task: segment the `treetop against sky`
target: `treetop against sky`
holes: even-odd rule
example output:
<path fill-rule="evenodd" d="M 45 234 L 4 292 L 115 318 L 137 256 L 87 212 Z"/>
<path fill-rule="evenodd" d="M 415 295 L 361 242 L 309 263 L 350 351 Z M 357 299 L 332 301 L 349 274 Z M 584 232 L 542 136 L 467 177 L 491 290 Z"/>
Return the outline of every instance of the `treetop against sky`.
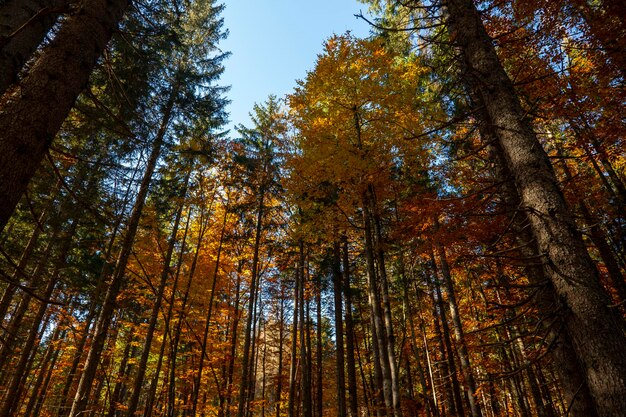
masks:
<path fill-rule="evenodd" d="M 357 37 L 367 36 L 369 32 L 369 24 L 353 16 L 368 7 L 355 0 L 322 0 L 318 1 L 288 0 L 270 0 L 266 1 L 244 0 L 227 1 L 223 16 L 230 35 L 220 43 L 221 49 L 232 53 L 225 64 L 225 70 L 221 80 L 223 84 L 232 86 L 227 97 L 232 101 L 228 108 L 230 115 L 229 128 L 240 123 L 247 124 L 249 120 L 248 114 L 256 102 L 263 102 L 271 93 L 281 97 L 290 92 L 295 86 L 296 79 L 302 79 L 313 66 L 317 55 L 322 52 L 324 40 L 333 35 L 350 31 Z"/>

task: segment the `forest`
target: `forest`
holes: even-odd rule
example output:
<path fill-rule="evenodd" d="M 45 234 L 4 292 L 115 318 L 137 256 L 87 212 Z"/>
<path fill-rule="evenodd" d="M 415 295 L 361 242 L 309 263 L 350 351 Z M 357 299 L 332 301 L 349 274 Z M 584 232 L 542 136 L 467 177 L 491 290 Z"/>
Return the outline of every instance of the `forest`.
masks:
<path fill-rule="evenodd" d="M 344 33 L 321 39 L 323 51 L 287 97 L 271 95 L 250 109 L 251 121 L 227 130 L 229 87 L 220 81 L 229 53 L 219 46 L 229 30 L 221 14 L 229 1 L 193 0 L 0 0 L 0 417 L 457 417 L 622 417 L 626 415 L 626 3 L 618 0 L 364 0 L 362 18 L 372 29 L 367 39 Z"/>

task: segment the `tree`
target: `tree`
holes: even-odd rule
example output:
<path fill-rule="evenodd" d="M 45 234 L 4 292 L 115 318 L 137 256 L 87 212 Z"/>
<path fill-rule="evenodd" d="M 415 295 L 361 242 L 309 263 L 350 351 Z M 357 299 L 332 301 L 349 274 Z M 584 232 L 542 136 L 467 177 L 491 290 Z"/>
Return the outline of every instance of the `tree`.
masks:
<path fill-rule="evenodd" d="M 606 295 L 599 284 L 598 273 L 585 248 L 558 185 L 552 166 L 527 119 L 508 76 L 503 69 L 475 8 L 469 1 L 454 0 L 446 3 L 451 37 L 459 48 L 466 66 L 465 75 L 471 85 L 475 85 L 489 116 L 488 123 L 496 126 L 495 134 L 515 182 L 522 204 L 527 208 L 530 222 L 541 252 L 546 258 L 548 275 L 558 295 L 563 298 L 569 311 L 565 319 L 579 357 L 584 364 L 587 382 L 600 414 L 618 416 L 625 405 L 626 389 L 622 376 L 626 373 L 626 361 L 621 353 L 626 350 L 626 339 L 621 329 L 620 319 L 609 309 Z"/>
<path fill-rule="evenodd" d="M 45 49 L 25 78 L 21 80 L 16 89 L 5 94 L 0 101 L 0 142 L 1 146 L 0 171 L 0 230 L 4 228 L 16 205 L 24 193 L 33 174 L 39 166 L 54 138 L 78 96 L 86 85 L 97 60 L 106 46 L 126 9 L 128 1 L 122 0 L 111 2 L 100 0 L 92 0 L 84 3 L 77 13 L 66 20 L 52 42 Z"/>

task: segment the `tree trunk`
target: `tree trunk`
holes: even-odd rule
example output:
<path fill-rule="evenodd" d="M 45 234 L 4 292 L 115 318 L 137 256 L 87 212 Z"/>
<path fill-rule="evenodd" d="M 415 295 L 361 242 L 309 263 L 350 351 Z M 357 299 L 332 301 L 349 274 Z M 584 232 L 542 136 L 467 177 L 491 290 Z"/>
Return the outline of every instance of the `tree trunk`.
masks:
<path fill-rule="evenodd" d="M 94 335 L 91 347 L 87 357 L 83 371 L 70 413 L 70 417 L 79 417 L 86 409 L 102 351 L 103 351 L 109 328 L 116 306 L 116 300 L 123 283 L 127 265 L 132 249 L 137 230 L 154 171 L 160 155 L 165 136 L 172 114 L 177 88 L 174 88 L 164 108 L 161 123 L 153 144 L 132 212 L 129 219 L 124 238 L 115 269 L 107 290 L 94 331 Z"/>
<path fill-rule="evenodd" d="M 0 417 L 10 417 L 16 414 L 19 410 L 17 409 L 24 385 L 22 382 L 27 373 L 27 367 L 31 352 L 35 347 L 38 330 L 47 308 L 47 303 L 40 302 L 39 307 L 36 313 L 27 339 L 20 354 L 18 362 L 13 369 L 13 377 L 7 389 L 4 403 L 0 411 Z M 45 300 L 50 298 L 57 282 L 56 276 L 49 281 L 45 290 L 42 295 Z"/>
<path fill-rule="evenodd" d="M 47 387 L 58 358 L 60 351 L 55 344 L 60 340 L 64 339 L 67 333 L 67 329 L 62 331 L 61 323 L 57 323 L 56 327 L 52 335 L 48 341 L 48 346 L 41 360 L 37 377 L 30 389 L 30 397 L 24 412 L 23 417 L 29 417 L 32 415 L 39 416 L 38 405 L 45 400 L 47 392 Z"/>
<path fill-rule="evenodd" d="M 234 372 L 234 368 L 238 334 L 238 326 L 240 318 L 239 315 L 239 309 L 241 286 L 241 275 L 243 264 L 240 260 L 237 271 L 237 277 L 234 306 L 232 332 L 231 330 L 231 338 L 230 353 L 228 366 L 227 381 L 226 403 L 227 409 L 227 416 L 230 417 L 231 414 L 230 407 L 232 400 L 232 396 Z"/>
<path fill-rule="evenodd" d="M 376 260 L 381 283 L 382 302 L 387 349 L 387 360 L 389 364 L 389 372 L 391 381 L 391 394 L 393 411 L 394 417 L 402 417 L 402 412 L 400 406 L 400 395 L 398 383 L 398 372 L 395 351 L 395 341 L 391 311 L 391 304 L 389 296 L 389 285 L 385 262 L 385 258 L 383 236 L 380 215 L 375 191 L 371 183 L 368 187 L 370 208 L 372 215 L 373 239 L 376 255 Z"/>
<path fill-rule="evenodd" d="M 257 210 L 257 216 L 255 228 L 255 240 L 254 244 L 250 285 L 250 297 L 248 303 L 248 314 L 244 339 L 243 355 L 242 362 L 242 375 L 238 406 L 238 417 L 244 417 L 249 407 L 250 363 L 252 330 L 255 313 L 255 307 L 257 287 L 257 280 L 259 257 L 260 242 L 263 223 L 265 191 L 261 189 L 259 195 L 259 202 Z"/>
<path fill-rule="evenodd" d="M 283 382 L 283 349 L 284 341 L 285 319 L 285 294 L 283 285 L 281 283 L 281 293 L 279 317 L 279 335 L 278 358 L 278 365 L 276 381 L 276 401 L 275 405 L 276 417 L 280 417 L 281 413 L 281 398 Z"/>
<path fill-rule="evenodd" d="M 28 310 L 32 297 L 31 293 L 24 293 L 13 313 L 9 322 L 6 327 L 5 332 L 7 336 L 3 341 L 0 347 L 0 369 L 4 373 L 12 358 L 14 350 L 19 343 L 20 339 L 20 331 L 24 317 Z M 48 258 L 51 254 L 56 238 L 58 238 L 58 233 L 55 231 L 42 254 L 32 274 L 29 284 L 30 287 L 35 288 L 39 287 L 42 283 L 43 279 L 44 271 L 47 265 Z M 11 374 L 14 374 L 14 370 L 11 368 Z"/>
<path fill-rule="evenodd" d="M 299 307 L 300 301 L 299 297 L 300 289 L 299 269 L 297 269 L 295 274 L 294 293 L 294 301 L 292 325 L 291 355 L 289 387 L 288 410 L 288 417 L 294 417 L 294 412 L 296 392 L 297 372 L 297 346 Z"/>
<path fill-rule="evenodd" d="M 109 405 L 107 413 L 107 417 L 115 417 L 119 414 L 117 410 L 122 401 L 123 391 L 125 390 L 126 382 L 125 380 L 129 374 L 131 366 L 127 365 L 130 358 L 135 356 L 134 351 L 137 348 L 133 346 L 134 332 L 131 327 L 128 332 L 127 337 L 117 373 L 115 377 L 115 386 L 109 398 Z M 131 354 L 131 347 L 133 352 Z"/>
<path fill-rule="evenodd" d="M 33 230 L 27 243 L 21 255 L 16 269 L 10 278 L 15 282 L 20 282 L 20 273 L 24 272 L 39 241 L 39 237 L 43 231 L 42 228 L 55 201 L 55 197 L 58 193 L 60 185 L 59 182 L 52 193 L 52 195 L 36 221 Z M 13 299 L 13 297 L 18 287 L 9 282 L 0 300 L 0 325 L 5 317 Z"/>
<path fill-rule="evenodd" d="M 128 0 L 87 0 L 78 12 L 66 20 L 53 40 L 45 49 L 29 73 L 14 91 L 0 98 L 0 180 L 0 231 L 3 229 L 22 195 L 79 94 L 83 90 L 96 63 L 122 16 L 128 4 Z"/>
<path fill-rule="evenodd" d="M 452 320 L 457 349 L 465 384 L 466 384 L 469 404 L 472 417 L 482 417 L 482 412 L 477 402 L 476 393 L 476 386 L 465 341 L 465 337 L 459 312 L 453 283 L 444 248 L 436 240 L 434 244 L 441 267 L 441 273 L 447 294 L 450 314 Z"/>
<path fill-rule="evenodd" d="M 207 357 L 207 346 L 209 330 L 212 317 L 213 306 L 215 297 L 216 284 L 217 282 L 221 256 L 226 229 L 226 225 L 228 217 L 228 204 L 224 209 L 224 215 L 220 235 L 213 274 L 208 308 L 202 341 L 199 363 L 197 367 L 197 375 L 193 393 L 191 416 L 195 417 L 202 376 L 205 357 Z"/>
<path fill-rule="evenodd" d="M 367 195 L 364 195 L 362 204 L 365 239 L 365 252 L 367 264 L 368 286 L 368 293 L 371 312 L 372 328 L 373 341 L 372 339 L 373 350 L 376 360 L 380 367 L 382 381 L 382 385 L 376 388 L 382 390 L 385 409 L 385 415 L 389 412 L 393 410 L 392 380 L 389 359 L 387 339 L 384 324 L 383 313 L 380 305 L 379 288 L 375 263 L 372 224 L 372 218 Z"/>
<path fill-rule="evenodd" d="M 527 210 L 532 229 L 541 253 L 546 259 L 548 276 L 558 296 L 569 310 L 565 319 L 577 356 L 581 359 L 590 391 L 600 415 L 608 417 L 620 416 L 626 408 L 626 342 L 621 319 L 608 307 L 609 300 L 599 283 L 597 271 L 587 252 L 559 188 L 552 166 L 525 115 L 511 82 L 498 59 L 492 41 L 487 34 L 473 2 L 469 0 L 446 0 L 449 17 L 449 28 L 452 37 L 459 47 L 467 69 L 466 77 L 476 78 L 477 91 L 481 98 L 516 185 L 522 204 Z"/>
<path fill-rule="evenodd" d="M 59 14 L 67 9 L 67 0 L 9 0 L 0 7 L 0 68 L 4 69 L 0 73 L 0 98 L 17 79 L 18 74 L 33 53 L 41 43 L 56 21 Z"/>
<path fill-rule="evenodd" d="M 346 302 L 345 312 L 346 336 L 346 344 L 347 354 L 346 356 L 349 402 L 350 417 L 358 417 L 358 411 L 357 382 L 356 374 L 355 351 L 354 328 L 352 314 L 352 298 L 350 282 L 350 271 L 348 241 L 344 234 L 342 237 L 343 246 L 342 251 L 343 277 L 343 291 Z"/>
<path fill-rule="evenodd" d="M 191 286 L 195 273 L 200 250 L 207 227 L 205 220 L 205 214 L 203 209 L 200 215 L 198 235 L 184 293 L 175 328 L 173 338 L 171 342 L 169 362 L 170 370 L 168 393 L 167 417 L 175 417 L 176 413 L 175 405 L 176 391 L 176 366 L 178 350 L 186 308 L 189 298 Z M 182 257 L 184 253 L 185 240 L 180 253 L 181 258 L 178 263 L 176 275 L 179 276 L 182 263 Z M 188 231 L 190 217 L 188 217 L 185 229 L 185 238 Z M 210 213 L 214 202 L 213 198 L 209 207 L 208 212 Z M 210 216 L 206 216 L 207 223 Z"/>
<path fill-rule="evenodd" d="M 336 378 L 338 396 L 337 401 L 337 417 L 346 417 L 346 401 L 345 368 L 344 359 L 345 355 L 344 350 L 343 324 L 342 289 L 341 256 L 339 241 L 335 241 L 333 245 L 333 255 L 332 272 L 334 296 L 335 335 L 336 351 L 336 364 L 337 380 Z"/>
<path fill-rule="evenodd" d="M 128 406 L 127 413 L 129 417 L 134 417 L 138 405 L 149 356 L 152 344 L 152 341 L 157 324 L 158 318 L 160 312 L 165 290 L 171 271 L 171 261 L 177 238 L 177 235 L 184 204 L 181 202 L 177 211 L 169 240 L 168 247 L 165 257 L 156 296 L 155 303 L 153 307 L 145 337 L 141 356 L 139 362 L 137 373 L 133 384 L 132 393 Z M 191 173 L 190 169 L 185 178 L 185 182 L 183 188 L 183 200 L 186 194 L 187 187 Z"/>
<path fill-rule="evenodd" d="M 301 381 L 302 409 L 301 417 L 312 417 L 313 413 L 312 405 L 311 384 L 311 362 L 309 357 L 310 349 L 310 343 L 306 342 L 310 327 L 305 325 L 308 321 L 305 315 L 305 301 L 306 288 L 305 263 L 304 243 L 300 239 L 299 246 L 298 277 L 300 281 L 299 290 L 300 288 L 299 301 L 299 320 L 301 324 L 300 337 L 300 357 Z"/>
<path fill-rule="evenodd" d="M 318 274 L 317 279 L 316 310 L 316 356 L 317 373 L 316 388 L 316 417 L 322 417 L 323 411 L 323 366 L 322 351 L 323 347 L 322 342 L 322 304 L 321 299 L 322 287 L 321 274 Z M 343 405 L 345 410 L 345 388 L 342 386 L 339 391 L 343 392 Z M 338 317 L 341 319 L 341 312 Z M 338 392 L 340 396 L 342 395 Z"/>
<path fill-rule="evenodd" d="M 410 335 L 410 342 L 415 360 L 418 375 L 426 408 L 427 416 L 430 417 L 432 413 L 438 416 L 438 410 L 429 399 L 430 397 L 428 393 L 429 389 L 426 379 L 426 375 L 421 361 L 421 357 L 417 347 L 419 343 L 415 332 L 414 313 L 411 307 L 409 296 L 409 289 L 411 286 L 405 270 L 404 258 L 404 254 L 401 250 L 398 262 L 398 268 L 403 285 L 403 304 L 405 327 L 408 327 Z M 410 368 L 410 360 L 407 356 L 407 368 Z"/>
<path fill-rule="evenodd" d="M 492 158 L 496 159 L 495 168 L 495 181 L 501 184 L 502 196 L 505 209 L 511 211 L 511 227 L 515 235 L 515 241 L 520 250 L 525 272 L 531 285 L 543 287 L 538 291 L 535 301 L 542 316 L 541 323 L 547 332 L 550 344 L 554 343 L 554 357 L 560 377 L 560 381 L 570 409 L 568 414 L 574 417 L 593 417 L 597 414 L 567 329 L 560 329 L 563 319 L 554 315 L 560 314 L 554 306 L 561 306 L 561 301 L 557 299 L 552 285 L 549 281 L 544 266 L 537 262 L 539 250 L 531 231 L 528 226 L 529 220 L 525 212 L 519 210 L 521 204 L 502 151 L 496 140 L 494 128 L 489 122 L 489 117 L 475 86 L 470 83 L 467 87 L 473 105 L 478 116 L 480 134 L 484 143 L 490 143 L 489 148 Z"/>
<path fill-rule="evenodd" d="M 434 276 L 432 282 L 428 282 L 431 289 L 430 293 L 432 302 L 432 309 L 434 321 L 434 327 L 436 338 L 439 343 L 439 348 L 443 357 L 439 364 L 440 372 L 445 380 L 446 398 L 446 402 L 449 406 L 449 411 L 451 415 L 457 415 L 461 417 L 465 416 L 460 386 L 457 375 L 457 371 L 454 352 L 452 345 L 446 310 L 441 292 L 440 283 L 437 276 L 434 255 L 431 251 L 431 261 L 433 268 Z M 442 410 L 445 416 L 444 403 L 442 403 Z M 438 323 L 441 319 L 441 325 Z"/>

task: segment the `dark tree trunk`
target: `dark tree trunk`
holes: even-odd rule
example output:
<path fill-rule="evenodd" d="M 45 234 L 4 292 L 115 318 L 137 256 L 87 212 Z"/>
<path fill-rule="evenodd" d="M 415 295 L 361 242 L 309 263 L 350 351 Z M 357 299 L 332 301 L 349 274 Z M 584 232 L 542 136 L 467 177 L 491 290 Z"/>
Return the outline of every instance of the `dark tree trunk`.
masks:
<path fill-rule="evenodd" d="M 527 211 L 534 236 L 547 265 L 547 274 L 557 294 L 568 310 L 565 321 L 576 352 L 582 363 L 589 389 L 600 414 L 607 417 L 620 416 L 626 408 L 626 337 L 623 331 L 623 321 L 608 306 L 610 301 L 600 285 L 596 268 L 587 252 L 559 188 L 551 163 L 526 118 L 510 79 L 505 72 L 498 58 L 492 42 L 485 30 L 478 12 L 471 0 L 447 0 L 445 4 L 449 15 L 449 26 L 451 37 L 459 47 L 466 69 L 465 76 L 472 78 L 485 109 L 516 185 L 522 205 Z"/>
<path fill-rule="evenodd" d="M 321 299 L 322 287 L 321 274 L 318 274 L 317 283 L 316 306 L 316 363 L 317 367 L 316 382 L 316 417 L 322 417 L 323 409 L 323 366 L 322 351 L 323 347 L 322 340 L 322 304 Z M 343 392 L 343 396 L 344 400 L 343 405 L 345 410 L 345 388 L 341 387 L 339 391 Z M 339 316 L 341 320 L 341 313 Z M 342 396 L 339 392 L 338 395 Z"/>
<path fill-rule="evenodd" d="M 64 339 L 68 330 L 62 330 L 61 323 L 57 323 L 56 327 L 52 335 L 48 341 L 48 346 L 41 360 L 37 377 L 30 389 L 30 397 L 25 409 L 23 416 L 28 417 L 32 415 L 39 416 L 38 405 L 46 398 L 48 384 L 52 371 L 54 368 L 60 352 L 56 345 L 58 341 Z"/>
<path fill-rule="evenodd" d="M 454 332 L 458 355 L 464 380 L 467 387 L 468 400 L 472 417 L 482 417 L 482 413 L 477 401 L 476 394 L 476 385 L 472 371 L 470 360 L 465 341 L 465 338 L 455 293 L 454 286 L 444 248 L 437 242 L 435 242 L 435 249 L 441 265 L 441 273 L 447 294 L 450 314 L 452 320 Z"/>
<path fill-rule="evenodd" d="M 132 390 L 132 394 L 128 406 L 127 413 L 129 417 L 134 417 L 136 411 L 138 406 L 142 387 L 153 338 L 162 304 L 166 286 L 171 273 L 171 261 L 177 239 L 177 235 L 184 204 L 181 202 L 177 211 L 168 244 L 168 248 L 165 257 L 156 296 L 155 303 L 152 310 L 139 363 Z M 186 174 L 184 186 L 183 200 L 186 194 L 187 187 L 191 171 Z"/>
<path fill-rule="evenodd" d="M 564 320 L 561 316 L 555 318 L 555 314 L 560 314 L 553 306 L 560 306 L 561 301 L 557 300 L 552 284 L 548 280 L 544 266 L 537 262 L 539 251 L 536 242 L 528 225 L 529 221 L 525 212 L 519 210 L 520 200 L 502 151 L 496 140 L 494 126 L 490 124 L 488 115 L 472 79 L 468 79 L 467 87 L 469 96 L 478 118 L 480 134 L 484 143 L 488 143 L 491 156 L 496 160 L 495 169 L 495 180 L 501 184 L 501 192 L 505 209 L 511 212 L 511 226 L 524 263 L 525 273 L 532 285 L 542 287 L 538 293 L 535 301 L 542 316 L 541 324 L 547 331 L 550 343 L 554 343 L 554 356 L 560 376 L 562 388 L 569 405 L 569 415 L 576 417 L 592 417 L 597 415 L 594 404 L 585 381 L 584 376 L 567 330 L 559 328 Z M 550 325 L 551 320 L 556 322 Z"/>
<path fill-rule="evenodd" d="M 346 417 L 345 373 L 344 356 L 343 318 L 342 295 L 342 289 L 341 254 L 339 242 L 335 241 L 333 247 L 333 255 L 332 270 L 334 297 L 335 335 L 336 347 L 337 396 L 337 417 Z"/>
<path fill-rule="evenodd" d="M 231 335 L 230 355 L 229 358 L 227 378 L 226 404 L 227 408 L 227 416 L 230 417 L 231 413 L 230 410 L 230 406 L 232 402 L 233 381 L 234 375 L 234 368 L 236 351 L 238 336 L 238 328 L 240 317 L 239 307 L 241 287 L 241 274 L 243 266 L 242 262 L 240 261 L 237 272 L 237 277 L 235 299 L 234 305 L 233 320 Z"/>
<path fill-rule="evenodd" d="M 36 49 L 41 43 L 56 21 L 60 13 L 67 9 L 68 0 L 9 0 L 0 7 L 0 69 L 0 97 L 17 80 L 18 74 Z"/>
<path fill-rule="evenodd" d="M 356 374 L 354 328 L 352 314 L 352 298 L 350 282 L 350 275 L 349 252 L 347 239 L 344 234 L 342 238 L 343 244 L 342 253 L 343 275 L 343 291 L 346 302 L 345 313 L 346 335 L 346 346 L 347 354 L 346 356 L 349 402 L 350 417 L 358 417 L 358 411 L 357 382 Z"/>
<path fill-rule="evenodd" d="M 8 386 L 4 404 L 0 410 L 0 417 L 10 417 L 18 413 L 18 406 L 24 386 L 22 381 L 26 376 L 30 353 L 35 347 L 39 327 L 47 309 L 47 303 L 40 302 L 39 308 L 36 313 L 27 339 L 24 345 L 18 361 L 16 365 L 12 370 L 14 374 L 10 384 Z M 44 299 L 50 299 L 57 281 L 56 278 L 49 281 L 45 290 L 42 295 Z"/>
<path fill-rule="evenodd" d="M 226 229 L 226 225 L 228 217 L 228 206 L 226 206 L 224 210 L 224 215 L 220 235 L 211 285 L 211 290 L 202 341 L 199 363 L 197 367 L 197 375 L 193 392 L 191 416 L 195 417 L 204 364 L 204 361 L 207 356 L 207 346 L 209 330 L 211 321 L 216 287 L 220 265 L 220 261 Z"/>
<path fill-rule="evenodd" d="M 115 380 L 116 382 L 112 393 L 110 394 L 107 415 L 107 417 L 116 417 L 118 414 L 117 409 L 122 400 L 123 392 L 126 388 L 126 382 L 125 380 L 130 372 L 130 367 L 128 364 L 128 359 L 135 356 L 134 351 L 136 349 L 133 345 L 134 333 L 132 328 L 129 330 L 120 362 Z M 131 354 L 131 347 L 133 351 Z"/>
<path fill-rule="evenodd" d="M 281 293 L 279 317 L 279 334 L 278 357 L 278 365 L 276 381 L 276 394 L 275 405 L 276 417 L 280 417 L 281 413 L 281 398 L 283 383 L 283 354 L 284 342 L 285 320 L 285 295 L 284 288 L 281 284 Z"/>
<path fill-rule="evenodd" d="M 294 417 L 295 408 L 297 373 L 297 340 L 299 320 L 299 307 L 300 301 L 299 297 L 300 291 L 300 287 L 299 270 L 297 269 L 295 274 L 294 295 L 294 301 L 292 325 L 291 355 L 289 387 L 288 408 L 288 417 Z"/>
<path fill-rule="evenodd" d="M 168 394 L 167 417 L 175 417 L 176 413 L 175 405 L 176 391 L 176 367 L 178 350 L 183 323 L 190 294 L 191 287 L 195 273 L 198 259 L 205 232 L 206 232 L 208 219 L 205 220 L 205 214 L 202 209 L 200 216 L 198 237 L 196 243 L 185 289 L 174 332 L 173 338 L 171 342 L 169 362 L 170 372 L 168 390 Z M 178 263 L 176 275 L 179 275 L 182 264 L 182 257 L 184 253 L 184 242 L 180 252 L 181 258 Z M 188 231 L 190 217 L 188 217 L 185 232 L 185 238 Z M 210 213 L 214 201 L 212 200 L 209 209 Z"/>
<path fill-rule="evenodd" d="M 37 170 L 50 145 L 78 96 L 85 86 L 97 60 L 111 37 L 128 4 L 128 0 L 87 0 L 77 13 L 66 20 L 53 40 L 45 49 L 29 73 L 14 91 L 0 98 L 0 194 L 0 230 L 3 229 L 32 177 Z"/>
<path fill-rule="evenodd" d="M 300 357 L 301 381 L 302 409 L 301 417 L 313 417 L 311 383 L 310 342 L 307 341 L 310 331 L 310 327 L 306 326 L 308 313 L 305 317 L 305 311 L 308 310 L 308 303 L 305 303 L 306 284 L 305 267 L 305 261 L 304 244 L 301 240 L 299 243 L 298 278 L 301 281 L 299 287 L 300 291 L 299 298 L 300 302 L 299 309 L 299 320 L 301 324 L 300 333 Z"/>
<path fill-rule="evenodd" d="M 20 282 L 20 272 L 24 272 L 38 244 L 40 235 L 43 231 L 43 226 L 55 200 L 55 195 L 57 194 L 59 187 L 58 183 L 53 192 L 52 191 L 52 196 L 46 204 L 46 206 L 42 211 L 38 219 L 35 220 L 35 225 L 28 241 L 21 255 L 16 269 L 10 279 L 15 282 Z M 11 304 L 14 295 L 18 287 L 9 282 L 0 300 L 0 324 L 3 321 Z"/>
<path fill-rule="evenodd" d="M 134 241 L 145 202 L 165 137 L 166 132 L 172 115 L 176 93 L 175 87 L 164 107 L 160 126 L 154 141 L 132 212 L 130 216 L 114 272 L 108 287 L 95 328 L 91 347 L 87 357 L 83 371 L 70 413 L 70 417 L 78 417 L 84 412 L 88 402 L 96 372 L 106 340 L 108 332 L 116 307 L 116 299 L 122 287 L 128 261 L 130 257 Z"/>
<path fill-rule="evenodd" d="M 251 342 L 255 311 L 256 295 L 258 287 L 257 279 L 258 275 L 259 254 L 264 211 L 264 190 L 260 189 L 255 230 L 255 239 L 250 282 L 250 294 L 248 304 L 248 313 L 244 338 L 242 365 L 242 376 L 240 388 L 237 417 L 244 417 L 249 409 L 251 376 Z"/>

